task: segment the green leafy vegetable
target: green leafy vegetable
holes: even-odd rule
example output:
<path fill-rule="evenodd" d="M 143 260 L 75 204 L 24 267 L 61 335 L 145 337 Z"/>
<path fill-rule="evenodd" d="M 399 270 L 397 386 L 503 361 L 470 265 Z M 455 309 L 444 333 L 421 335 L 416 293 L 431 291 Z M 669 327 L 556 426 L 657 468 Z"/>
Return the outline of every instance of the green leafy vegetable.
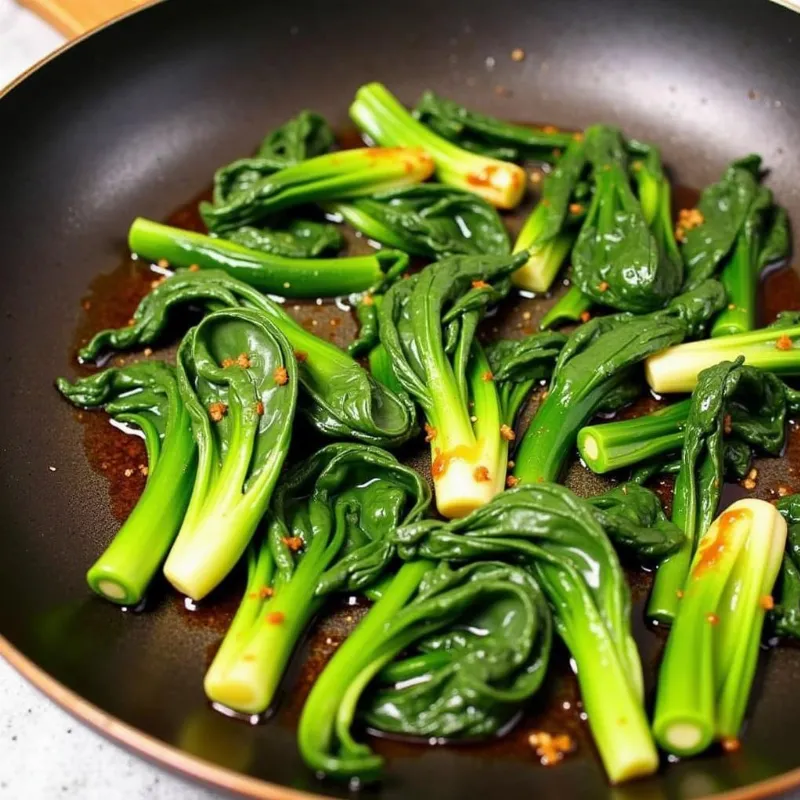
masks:
<path fill-rule="evenodd" d="M 717 510 L 724 476 L 723 437 L 727 430 L 733 434 L 735 424 L 738 438 L 750 445 L 757 445 L 767 452 L 777 456 L 785 440 L 786 407 L 783 384 L 774 376 L 746 366 L 739 359 L 734 362 L 723 362 L 702 372 L 693 394 L 685 425 L 681 465 L 674 491 L 673 520 L 687 536 L 682 548 L 662 564 L 657 575 L 648 609 L 649 616 L 661 622 L 672 622 L 679 605 L 679 594 L 683 589 L 698 540 L 708 528 Z"/>
<path fill-rule="evenodd" d="M 592 126 L 586 130 L 586 155 L 592 166 L 595 190 L 585 221 L 576 241 L 572 256 L 574 281 L 581 291 L 596 302 L 619 309 L 641 313 L 661 308 L 678 290 L 682 281 L 682 264 L 672 236 L 669 203 L 669 184 L 662 179 L 659 194 L 659 210 L 654 216 L 652 230 L 630 185 L 624 144 L 618 130 L 604 126 Z"/>
<path fill-rule="evenodd" d="M 795 494 L 780 498 L 775 505 L 788 525 L 786 548 L 782 564 L 779 582 L 779 590 L 776 595 L 777 603 L 771 614 L 773 624 L 776 634 L 800 639 L 800 494 Z"/>
<path fill-rule="evenodd" d="M 597 510 L 560 485 L 544 483 L 507 490 L 463 519 L 446 522 L 428 519 L 399 529 L 395 535 L 402 558 L 426 558 L 459 561 L 502 557 L 523 561 L 531 571 L 547 597 L 554 614 L 555 626 L 575 661 L 584 707 L 607 774 L 613 783 L 654 772 L 659 764 L 644 712 L 641 666 L 630 628 L 630 595 L 619 561 L 597 517 Z"/>
<path fill-rule="evenodd" d="M 408 147 L 363 148 L 323 154 L 284 167 L 275 172 L 246 183 L 239 178 L 235 183 L 227 185 L 227 193 L 217 192 L 214 203 L 200 203 L 200 212 L 210 231 L 220 233 L 262 220 L 279 211 L 312 202 L 321 202 L 372 194 L 379 191 L 424 181 L 432 174 L 434 167 L 431 157 L 420 148 Z"/>
<path fill-rule="evenodd" d="M 415 521 L 423 515 L 430 501 L 430 491 L 422 476 L 380 449 L 364 445 L 336 444 L 327 446 L 293 469 L 277 486 L 271 503 L 267 533 L 258 555 L 252 554 L 250 576 L 242 605 L 207 674 L 204 685 L 209 699 L 236 710 L 252 714 L 264 712 L 272 701 L 281 676 L 299 638 L 314 613 L 318 610 L 325 594 L 342 589 L 355 591 L 377 582 L 395 552 L 387 537 L 398 525 Z M 274 564 L 275 576 L 270 585 L 265 582 L 269 564 Z"/>
<path fill-rule="evenodd" d="M 440 136 L 469 151 L 500 159 L 516 161 L 526 157 L 543 157 L 546 161 L 552 158 L 551 150 L 567 147 L 574 136 L 570 133 L 510 123 L 487 115 L 472 111 L 452 101 L 440 97 L 431 91 L 425 91 L 413 112 L 415 117 Z"/>
<path fill-rule="evenodd" d="M 514 251 L 527 250 L 529 254 L 528 262 L 512 276 L 516 285 L 534 292 L 546 292 L 550 287 L 575 240 L 575 227 L 570 216 L 572 207 L 573 212 L 583 212 L 582 204 L 571 206 L 570 202 L 586 162 L 584 138 L 572 138 L 552 171 L 544 177 L 541 197 L 534 210 L 523 225 L 514 247 Z"/>
<path fill-rule="evenodd" d="M 757 663 L 766 604 L 778 574 L 786 540 L 787 525 L 776 509 L 765 501 L 748 499 L 736 502 L 721 515 L 701 538 L 667 644 L 659 676 L 653 731 L 659 744 L 670 753 L 686 756 L 703 752 L 716 738 L 725 742 L 735 741 L 739 735 Z"/>
<path fill-rule="evenodd" d="M 724 294 L 718 282 L 708 281 L 695 291 L 675 297 L 664 310 L 638 317 L 623 314 L 595 318 L 572 333 L 560 354 L 548 394 L 531 423 L 516 454 L 515 479 L 528 483 L 556 480 L 566 457 L 573 449 L 579 429 L 602 407 L 607 410 L 615 403 L 629 402 L 631 398 L 631 382 L 636 376 L 634 370 L 646 357 L 699 332 L 704 324 L 724 304 Z"/>
<path fill-rule="evenodd" d="M 436 258 L 451 255 L 506 254 L 510 251 L 508 234 L 496 210 L 478 195 L 442 184 L 431 183 L 403 188 L 346 202 L 330 204 L 329 208 L 343 217 L 345 221 L 372 239 L 411 254 Z"/>
<path fill-rule="evenodd" d="M 719 181 L 703 190 L 697 206 L 699 224 L 684 228 L 681 251 L 687 272 L 684 288 L 691 289 L 714 275 L 722 261 L 732 249 L 759 190 L 758 181 L 760 157 L 753 156 L 732 163 Z"/>
<path fill-rule="evenodd" d="M 179 394 L 174 367 L 155 361 L 132 364 L 122 368 L 110 368 L 72 383 L 63 378 L 57 380 L 58 390 L 74 405 L 86 409 L 102 408 L 116 421 L 139 428 L 144 438 L 148 460 L 147 482 L 139 500 L 113 541 L 88 572 L 87 579 L 92 590 L 111 601 L 123 605 L 136 605 L 141 601 L 150 582 L 162 563 L 178 531 L 188 504 L 195 472 L 196 451 L 188 415 Z"/>
<path fill-rule="evenodd" d="M 398 381 L 421 406 L 427 420 L 426 430 L 432 449 L 432 471 L 438 510 L 445 516 L 461 516 L 488 500 L 504 486 L 508 443 L 500 428 L 510 422 L 505 418 L 483 349 L 475 338 L 476 328 L 487 305 L 502 298 L 509 290 L 508 276 L 527 258 L 525 253 L 514 256 L 455 256 L 438 261 L 408 279 L 395 283 L 385 294 L 378 310 L 380 340 L 388 354 Z"/>
<path fill-rule="evenodd" d="M 108 349 L 125 350 L 158 342 L 168 325 L 173 308 L 184 306 L 201 307 L 205 310 L 243 307 L 256 309 L 265 314 L 289 341 L 294 352 L 302 391 L 299 405 L 317 429 L 330 436 L 356 439 L 367 443 L 391 446 L 405 442 L 415 431 L 415 411 L 410 399 L 377 382 L 351 358 L 332 344 L 309 333 L 276 304 L 249 286 L 218 270 L 180 271 L 159 285 L 142 300 L 134 313 L 132 324 L 124 328 L 101 331 L 79 352 L 82 360 L 95 360 Z"/>
<path fill-rule="evenodd" d="M 800 374 L 800 347 L 796 344 L 800 338 L 800 326 L 791 316 L 778 324 L 746 333 L 687 343 L 672 347 L 649 357 L 645 365 L 645 373 L 648 384 L 656 393 L 685 392 L 692 391 L 702 371 L 722 361 L 743 357 L 748 365 L 783 376 L 795 376 Z"/>
<path fill-rule="evenodd" d="M 167 578 L 181 592 L 198 601 L 218 585 L 242 556 L 268 505 L 289 446 L 297 396 L 297 366 L 290 343 L 265 313 L 254 309 L 234 308 L 211 313 L 185 336 L 178 353 L 178 379 L 181 397 L 189 414 L 199 454 L 197 476 L 183 524 L 163 569 Z"/>
<path fill-rule="evenodd" d="M 129 232 L 129 248 L 138 256 L 154 262 L 164 259 L 174 268 L 188 268 L 219 269 L 265 292 L 290 297 L 319 297 L 341 295 L 377 289 L 390 282 L 406 268 L 409 257 L 397 251 L 383 250 L 370 255 L 327 259 L 288 258 L 249 248 L 235 242 L 161 224 L 138 217 L 133 223 Z"/>
<path fill-rule="evenodd" d="M 526 178 L 524 170 L 514 164 L 469 152 L 442 138 L 413 117 L 381 83 L 369 83 L 360 88 L 350 109 L 350 115 L 355 124 L 374 141 L 386 147 L 410 147 L 421 148 L 433 158 L 439 180 L 443 183 L 477 193 L 493 205 L 500 208 L 514 208 L 520 201 L 525 190 Z"/>
<path fill-rule="evenodd" d="M 443 562 L 436 567 L 423 561 L 406 564 L 316 681 L 301 715 L 298 746 L 310 767 L 332 777 L 370 781 L 379 777 L 383 759 L 352 738 L 350 729 L 356 715 L 361 716 L 370 728 L 397 734 L 459 738 L 486 737 L 507 727 L 521 705 L 540 688 L 548 664 L 552 627 L 550 611 L 535 580 L 522 568 L 489 561 L 453 569 Z M 377 684 L 373 691 L 362 698 L 363 691 Z M 400 661 L 392 660 L 404 652 Z"/>

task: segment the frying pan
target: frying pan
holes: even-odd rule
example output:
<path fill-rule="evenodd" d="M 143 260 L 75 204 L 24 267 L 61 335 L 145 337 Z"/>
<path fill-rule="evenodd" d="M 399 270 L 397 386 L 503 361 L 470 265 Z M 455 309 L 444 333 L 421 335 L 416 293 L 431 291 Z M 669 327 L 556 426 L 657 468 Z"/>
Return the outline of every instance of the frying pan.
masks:
<path fill-rule="evenodd" d="M 3 383 L 0 410 L 0 651 L 31 680 L 72 712 L 145 756 L 220 786 L 252 796 L 295 799 L 308 793 L 345 796 L 347 788 L 318 782 L 297 756 L 293 727 L 280 719 L 252 727 L 226 719 L 205 706 L 202 693 L 203 655 L 220 635 L 211 626 L 187 623 L 191 616 L 164 592 L 145 614 L 124 613 L 87 595 L 83 574 L 115 526 L 105 481 L 86 464 L 81 426 L 53 389 L 53 377 L 68 372 L 80 301 L 93 278 L 120 263 L 127 227 L 136 214 L 160 219 L 205 188 L 215 167 L 252 150 L 266 130 L 307 106 L 342 125 L 355 88 L 368 80 L 382 80 L 409 103 L 426 87 L 497 116 L 580 127 L 597 120 L 619 125 L 631 136 L 658 142 L 679 183 L 700 187 L 718 176 L 728 160 L 755 149 L 772 169 L 770 184 L 795 221 L 800 219 L 800 80 L 800 16 L 763 0 L 636 0 L 526 0 L 438 0 L 265 3 L 174 0 L 147 8 L 71 46 L 8 91 L 0 103 L 2 290 L 0 308 Z M 548 771 L 525 757 L 488 756 L 480 748 L 404 747 L 391 759 L 384 785 L 366 792 L 376 798 L 588 797 L 667 798 L 730 792 L 729 797 L 760 797 L 799 785 L 800 652 L 782 647 L 768 657 L 742 751 L 730 757 L 701 758 L 672 765 L 652 779 L 611 791 L 590 752 Z M 513 48 L 525 49 L 524 62 L 510 60 Z"/>

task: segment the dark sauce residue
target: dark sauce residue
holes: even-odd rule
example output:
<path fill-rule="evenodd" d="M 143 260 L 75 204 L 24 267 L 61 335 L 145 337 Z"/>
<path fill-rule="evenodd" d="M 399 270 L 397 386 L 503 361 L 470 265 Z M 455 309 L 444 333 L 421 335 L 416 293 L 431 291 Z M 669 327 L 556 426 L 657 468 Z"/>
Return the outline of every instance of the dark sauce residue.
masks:
<path fill-rule="evenodd" d="M 472 743 L 450 743 L 458 750 L 489 759 L 519 759 L 534 765 L 537 758 L 527 739 L 533 730 L 570 734 L 583 757 L 595 751 L 582 711 L 577 682 L 569 666 L 569 655 L 559 643 L 552 654 L 553 665 L 544 685 L 514 727 L 500 738 Z M 279 724 L 295 728 L 310 687 L 335 650 L 370 607 L 368 600 L 337 597 L 315 622 L 296 653 L 282 686 L 274 715 L 266 715 Z M 84 428 L 84 442 L 90 466 L 108 479 L 111 508 L 117 520 L 124 521 L 134 506 L 146 481 L 141 467 L 147 463 L 143 440 L 114 428 L 103 412 L 76 412 Z M 79 347 L 101 328 L 125 326 L 140 300 L 161 275 L 150 266 L 128 256 L 116 269 L 93 280 L 85 297 L 69 357 L 73 365 Z M 206 665 L 210 664 L 237 607 L 244 580 L 244 570 L 237 570 L 209 597 L 196 605 L 169 591 L 158 592 L 160 602 L 174 602 L 185 625 L 204 627 L 220 635 L 205 651 Z M 547 295 L 513 294 L 484 321 L 479 336 L 487 341 L 502 337 L 518 338 L 537 331 L 540 318 L 566 289 L 567 281 L 559 281 Z M 800 427 L 790 424 L 784 458 L 756 460 L 758 475 L 755 489 L 747 491 L 738 484 L 725 484 L 723 506 L 745 495 L 770 500 L 781 494 L 800 489 Z M 342 347 L 354 338 L 358 325 L 345 300 L 286 300 L 283 307 L 309 331 Z M 667 631 L 646 626 L 643 611 L 653 575 L 639 568 L 626 569 L 634 606 L 633 627 L 642 658 L 646 685 L 652 689 Z M 780 310 L 800 310 L 800 277 L 791 267 L 772 268 L 763 279 L 760 289 L 760 324 L 771 322 Z M 580 495 L 595 494 L 612 485 L 616 479 L 596 477 L 576 460 L 568 468 L 565 482 Z M 430 744 L 373 735 L 370 742 L 381 755 L 405 757 L 423 753 Z M 197 211 L 198 201 L 210 198 L 210 189 L 170 216 L 168 224 L 196 231 L 206 230 Z M 646 395 L 618 414 L 619 418 L 631 418 L 654 411 L 666 402 Z M 175 339 L 146 357 L 143 353 L 115 355 L 110 363 L 119 364 L 144 358 L 172 358 Z M 671 507 L 673 478 L 667 475 L 650 482 L 669 514 Z M 418 443 L 398 455 L 428 474 L 426 447 Z M 679 185 L 673 191 L 675 211 L 695 206 L 699 192 Z M 514 236 L 536 201 L 533 194 L 522 207 L 504 217 Z M 361 235 L 345 229 L 348 254 L 369 253 L 371 246 Z M 348 130 L 338 137 L 343 148 L 363 145 L 356 130 Z M 521 418 L 524 426 L 540 402 L 540 392 L 535 392 Z M 530 168 L 532 188 L 540 184 L 541 168 Z M 94 366 L 80 366 L 82 375 L 94 371 Z"/>

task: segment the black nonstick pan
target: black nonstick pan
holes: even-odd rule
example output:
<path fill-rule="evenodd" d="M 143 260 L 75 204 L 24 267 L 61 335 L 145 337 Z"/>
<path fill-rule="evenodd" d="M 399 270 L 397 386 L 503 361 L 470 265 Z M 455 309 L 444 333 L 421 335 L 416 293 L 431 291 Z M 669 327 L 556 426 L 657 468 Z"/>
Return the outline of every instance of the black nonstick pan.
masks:
<path fill-rule="evenodd" d="M 303 108 L 313 108 L 341 127 L 356 87 L 379 79 L 410 104 L 427 88 L 499 117 L 579 128 L 599 120 L 621 126 L 628 135 L 658 143 L 679 184 L 699 187 L 716 178 L 731 158 L 760 151 L 771 171 L 769 184 L 795 221 L 800 218 L 800 15 L 765 0 L 559 0 L 438 0 L 266 3 L 259 0 L 173 0 L 148 7 L 73 45 L 28 75 L 0 98 L 0 269 L 0 345 L 3 381 L 0 432 L 0 653 L 72 713 L 147 757 L 211 783 L 254 797 L 348 796 L 348 788 L 318 781 L 302 764 L 295 745 L 296 699 L 309 670 L 298 667 L 286 688 L 285 713 L 254 727 L 225 718 L 205 705 L 201 678 L 221 627 L 212 612 L 191 612 L 165 590 L 155 593 L 143 613 L 125 613 L 89 595 L 84 572 L 118 524 L 107 481 L 85 450 L 91 431 L 56 394 L 52 379 L 69 372 L 87 295 L 104 304 L 103 279 L 125 259 L 124 234 L 135 215 L 164 219 L 207 187 L 215 167 L 251 151 L 265 131 Z M 611 797 L 627 800 L 702 796 L 726 791 L 729 797 L 762 797 L 800 786 L 800 651 L 780 647 L 765 657 L 741 751 L 666 765 L 655 778 L 610 790 L 587 737 L 579 753 L 555 769 L 544 769 L 516 738 L 482 747 L 383 746 L 390 758 L 385 783 L 363 793 L 374 798 Z M 316 640 L 335 642 L 344 610 Z M 112 461 L 126 454 L 114 445 L 105 456 Z M 514 48 L 524 49 L 524 61 L 511 60 Z"/>

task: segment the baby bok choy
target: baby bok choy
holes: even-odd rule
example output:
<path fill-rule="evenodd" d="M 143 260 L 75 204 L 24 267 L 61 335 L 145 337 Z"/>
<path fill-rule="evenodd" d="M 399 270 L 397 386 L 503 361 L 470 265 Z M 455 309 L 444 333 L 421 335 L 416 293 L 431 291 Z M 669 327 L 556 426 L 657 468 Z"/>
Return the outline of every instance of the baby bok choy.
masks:
<path fill-rule="evenodd" d="M 204 318 L 183 340 L 178 351 L 178 380 L 181 397 L 190 417 L 199 455 L 197 475 L 184 521 L 164 566 L 165 577 L 181 592 L 198 601 L 216 588 L 242 556 L 266 510 L 288 449 L 295 412 L 298 386 L 296 361 L 290 343 L 265 313 L 254 310 L 239 308 L 218 311 Z"/>
<path fill-rule="evenodd" d="M 746 366 L 739 359 L 734 362 L 723 362 L 702 372 L 693 393 L 684 428 L 679 470 L 675 484 L 672 519 L 686 536 L 683 546 L 659 566 L 648 608 L 650 617 L 660 622 L 671 622 L 678 611 L 695 549 L 716 514 L 724 477 L 724 438 L 734 432 L 734 420 L 736 425 L 736 435 L 748 445 L 756 445 L 772 455 L 779 454 L 785 441 L 786 403 L 783 385 L 775 376 Z"/>
<path fill-rule="evenodd" d="M 601 408 L 610 410 L 628 402 L 639 393 L 637 367 L 650 355 L 657 353 L 691 335 L 697 335 L 704 325 L 724 305 L 724 292 L 717 281 L 708 281 L 696 290 L 674 298 L 665 309 L 638 317 L 622 314 L 595 318 L 572 333 L 558 358 L 548 394 L 529 426 L 516 453 L 514 477 L 518 481 L 529 482 L 557 480 L 564 461 L 573 448 L 580 428 Z"/>
<path fill-rule="evenodd" d="M 88 571 L 87 578 L 90 587 L 99 595 L 119 605 L 136 605 L 142 600 L 147 587 L 164 560 L 179 530 L 188 504 L 195 472 L 196 452 L 189 417 L 180 396 L 174 368 L 161 362 L 152 361 L 111 368 L 72 383 L 63 378 L 57 380 L 58 390 L 74 405 L 87 409 L 102 408 L 117 422 L 138 428 L 143 436 L 147 454 L 147 479 L 145 488 L 135 507 L 107 549 Z"/>
<path fill-rule="evenodd" d="M 426 510 L 431 498 L 428 485 L 419 473 L 400 464 L 392 455 L 378 448 L 356 444 L 335 444 L 325 447 L 290 471 L 277 485 L 267 517 L 266 534 L 260 547 L 250 556 L 252 565 L 242 604 L 205 678 L 205 690 L 210 700 L 241 712 L 253 714 L 264 712 L 270 704 L 284 670 L 298 640 L 327 594 L 335 590 L 357 591 L 375 583 L 391 560 L 395 550 L 388 536 L 398 525 L 416 521 Z"/>
<path fill-rule="evenodd" d="M 318 430 L 328 436 L 350 438 L 376 445 L 391 446 L 405 442 L 415 431 L 415 408 L 404 393 L 395 393 L 377 381 L 354 360 L 334 345 L 311 334 L 287 314 L 280 306 L 251 287 L 218 270 L 181 271 L 161 283 L 142 299 L 128 327 L 100 331 L 79 353 L 81 360 L 93 361 L 109 350 L 125 350 L 160 342 L 173 316 L 173 310 L 189 306 L 210 311 L 221 308 L 253 308 L 266 315 L 288 340 L 294 352 L 301 389 L 300 408 Z"/>
<path fill-rule="evenodd" d="M 515 164 L 467 151 L 440 136 L 413 117 L 381 83 L 371 83 L 360 87 L 350 108 L 350 116 L 357 126 L 374 141 L 388 148 L 420 148 L 432 157 L 439 180 L 443 183 L 476 193 L 496 207 L 507 209 L 514 208 L 520 201 L 525 189 L 526 175 L 523 169 Z"/>
<path fill-rule="evenodd" d="M 775 505 L 778 510 L 786 521 L 788 527 L 786 547 L 779 580 L 779 589 L 776 593 L 776 604 L 770 615 L 774 632 L 781 636 L 800 639 L 800 494 L 794 494 L 780 498 Z"/>
<path fill-rule="evenodd" d="M 353 632 L 340 647 L 312 687 L 301 716 L 298 734 L 299 749 L 306 763 L 317 772 L 338 779 L 367 782 L 379 779 L 384 760 L 352 735 L 351 728 L 357 717 L 372 729 L 386 733 L 455 739 L 493 736 L 507 727 L 522 706 L 540 687 L 548 667 L 552 625 L 550 611 L 536 580 L 522 567 L 488 560 L 456 568 L 422 560 L 405 564 Z"/>
<path fill-rule="evenodd" d="M 322 154 L 287 166 L 271 174 L 267 174 L 247 185 L 238 184 L 237 190 L 223 197 L 218 194 L 214 203 L 200 203 L 200 213 L 209 230 L 218 233 L 263 220 L 278 212 L 307 203 L 322 202 L 367 195 L 424 181 L 432 174 L 435 165 L 430 156 L 420 147 L 393 147 L 362 148 Z"/>
<path fill-rule="evenodd" d="M 754 498 L 735 502 L 709 527 L 700 540 L 669 637 L 659 675 L 653 730 L 659 745 L 668 752 L 680 756 L 689 756 L 702 752 L 716 739 L 728 747 L 735 747 L 740 732 L 761 646 L 761 636 L 766 610 L 772 607 L 772 591 L 781 565 L 787 533 L 787 523 L 772 504 Z"/>
<path fill-rule="evenodd" d="M 432 448 L 432 474 L 438 511 L 447 517 L 462 516 L 490 499 L 504 487 L 508 441 L 512 437 L 484 351 L 475 336 L 477 326 L 487 305 L 500 299 L 509 291 L 510 283 L 508 277 L 527 257 L 524 253 L 515 256 L 455 256 L 438 261 L 408 279 L 397 282 L 384 295 L 378 309 L 378 324 L 380 340 L 390 359 L 397 380 L 420 405 L 425 413 L 427 438 Z"/>
<path fill-rule="evenodd" d="M 566 644 L 574 660 L 583 703 L 593 736 L 612 784 L 655 772 L 659 763 L 644 709 L 641 665 L 630 627 L 630 594 L 619 560 L 593 507 L 558 484 L 541 483 L 509 490 L 462 519 L 449 521 L 425 520 L 398 529 L 395 535 L 401 557 L 445 560 L 449 562 L 476 561 L 499 557 L 527 567 L 546 596 L 554 616 L 555 629 Z"/>
<path fill-rule="evenodd" d="M 379 289 L 390 282 L 406 268 L 409 258 L 402 252 L 383 250 L 367 255 L 342 258 L 289 258 L 272 254 L 238 243 L 242 238 L 232 241 L 137 218 L 130 228 L 128 241 L 131 251 L 140 257 L 153 262 L 164 260 L 173 268 L 218 269 L 265 292 L 288 297 L 312 298 L 347 294 Z"/>

